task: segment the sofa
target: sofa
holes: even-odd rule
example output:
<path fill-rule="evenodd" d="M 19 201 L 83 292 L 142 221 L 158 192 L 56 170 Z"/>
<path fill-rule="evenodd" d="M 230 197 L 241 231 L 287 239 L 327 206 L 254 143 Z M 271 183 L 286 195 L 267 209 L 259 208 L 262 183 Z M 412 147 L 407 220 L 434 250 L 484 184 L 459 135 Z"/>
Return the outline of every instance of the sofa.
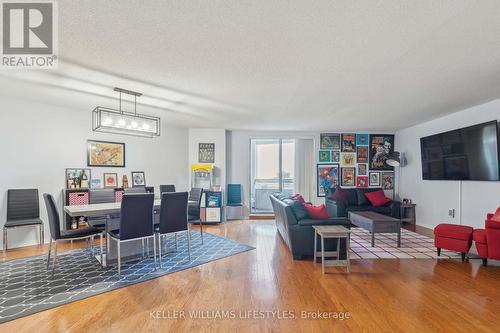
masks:
<path fill-rule="evenodd" d="M 487 215 L 485 222 L 485 229 L 478 229 L 474 230 L 472 238 L 475 242 L 476 248 L 479 255 L 483 260 L 483 265 L 486 266 L 487 264 L 487 259 L 500 260 L 500 220 L 494 216 L 497 214 L 491 214 L 491 213 Z M 496 211 L 500 213 L 500 207 Z"/>
<path fill-rule="evenodd" d="M 313 225 L 340 225 L 350 229 L 350 221 L 344 217 L 335 217 L 324 220 L 316 220 L 308 218 L 304 213 L 298 216 L 296 208 L 300 203 L 290 199 L 279 192 L 270 196 L 270 198 L 275 216 L 276 226 L 281 237 L 291 252 L 294 259 L 299 260 L 308 257 L 312 257 L 314 253 L 314 234 Z M 337 239 L 325 239 L 325 251 L 336 251 Z M 345 250 L 345 240 L 340 243 L 341 260 Z"/>
<path fill-rule="evenodd" d="M 330 190 L 325 197 L 325 204 L 330 216 L 335 217 L 343 217 L 347 218 L 349 212 L 360 211 L 371 211 L 393 217 L 399 219 L 400 217 L 400 202 L 392 201 L 382 206 L 376 207 L 372 205 L 365 195 L 367 193 L 381 190 L 381 188 L 350 188 L 346 189 L 342 189 L 345 193 L 348 201 L 339 201 L 332 199 L 335 189 Z"/>

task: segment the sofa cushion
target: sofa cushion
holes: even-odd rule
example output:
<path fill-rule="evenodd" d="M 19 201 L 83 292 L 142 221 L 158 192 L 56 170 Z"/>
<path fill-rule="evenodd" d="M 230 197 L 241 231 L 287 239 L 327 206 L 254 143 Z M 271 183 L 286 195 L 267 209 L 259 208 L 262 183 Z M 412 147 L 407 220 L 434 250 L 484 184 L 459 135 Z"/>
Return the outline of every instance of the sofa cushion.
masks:
<path fill-rule="evenodd" d="M 330 218 L 328 219 L 323 220 L 309 219 L 305 219 L 298 222 L 299 227 L 300 226 L 304 226 L 323 225 L 335 225 L 350 226 L 350 222 L 348 219 L 342 218 Z"/>
<path fill-rule="evenodd" d="M 331 197 L 331 199 L 344 203 L 347 203 L 348 201 L 348 193 L 341 188 L 337 186 Z"/>
<path fill-rule="evenodd" d="M 370 188 L 366 189 L 358 189 L 356 190 L 358 203 L 359 206 L 370 206 L 372 205 L 368 198 L 367 198 L 365 194 L 368 193 L 379 191 L 382 189 L 380 188 Z"/>
<path fill-rule="evenodd" d="M 314 206 L 310 204 L 306 204 L 302 205 L 304 206 L 308 213 L 311 219 L 321 220 L 330 218 L 329 217 L 328 212 L 324 204 L 322 204 L 319 206 Z"/>
<path fill-rule="evenodd" d="M 296 200 L 292 200 L 292 203 L 288 205 L 291 207 L 291 208 L 298 222 L 299 221 L 304 219 L 308 219 L 310 217 L 308 212 L 304 206 L 303 204 Z"/>
<path fill-rule="evenodd" d="M 347 195 L 347 204 L 350 205 L 358 205 L 358 203 L 356 189 L 343 189 L 344 193 L 345 191 Z"/>
<path fill-rule="evenodd" d="M 450 224 L 440 224 L 434 228 L 434 233 L 436 237 L 442 237 L 455 239 L 460 240 L 472 240 L 473 228 L 469 226 Z"/>
<path fill-rule="evenodd" d="M 366 195 L 366 196 L 373 206 L 377 207 L 382 206 L 392 201 L 391 199 L 386 197 L 384 192 L 383 190 L 379 190 L 374 192 L 364 194 Z"/>

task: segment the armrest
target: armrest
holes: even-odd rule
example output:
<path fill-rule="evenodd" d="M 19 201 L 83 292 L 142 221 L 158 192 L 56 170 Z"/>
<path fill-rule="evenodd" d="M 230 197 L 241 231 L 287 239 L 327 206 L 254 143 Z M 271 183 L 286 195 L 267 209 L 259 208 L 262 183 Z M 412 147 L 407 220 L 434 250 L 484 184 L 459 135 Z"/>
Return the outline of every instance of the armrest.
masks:
<path fill-rule="evenodd" d="M 400 219 L 401 218 L 400 213 L 401 213 L 400 211 L 401 203 L 398 201 L 392 201 L 389 203 L 385 205 L 390 208 L 391 208 L 391 216 L 394 218 Z"/>
<path fill-rule="evenodd" d="M 495 229 L 500 230 L 500 222 L 492 220 L 486 220 L 485 223 L 485 228 L 488 229 Z"/>
<path fill-rule="evenodd" d="M 328 213 L 330 217 L 347 217 L 347 208 L 346 203 L 345 203 L 341 201 L 337 201 L 326 197 L 325 201 L 325 205 L 327 209 Z"/>

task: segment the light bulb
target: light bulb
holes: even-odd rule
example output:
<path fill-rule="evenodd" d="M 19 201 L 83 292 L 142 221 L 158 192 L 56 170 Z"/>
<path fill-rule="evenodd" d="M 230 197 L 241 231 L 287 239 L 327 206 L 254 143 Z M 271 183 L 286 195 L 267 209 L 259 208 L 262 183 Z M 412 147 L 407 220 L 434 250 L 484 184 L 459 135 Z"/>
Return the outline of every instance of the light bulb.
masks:
<path fill-rule="evenodd" d="M 125 126 L 126 123 L 124 119 L 120 119 L 118 123 L 118 125 L 122 127 Z"/>
<path fill-rule="evenodd" d="M 132 121 L 131 123 L 131 127 L 133 128 L 137 128 L 138 127 L 138 123 L 136 121 Z"/>

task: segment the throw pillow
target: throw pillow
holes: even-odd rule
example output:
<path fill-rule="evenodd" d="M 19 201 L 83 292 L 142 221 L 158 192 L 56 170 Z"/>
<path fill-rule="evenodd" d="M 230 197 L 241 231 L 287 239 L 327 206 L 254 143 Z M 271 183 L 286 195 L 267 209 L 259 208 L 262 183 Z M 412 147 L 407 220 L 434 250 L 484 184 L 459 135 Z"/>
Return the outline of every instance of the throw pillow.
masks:
<path fill-rule="evenodd" d="M 382 190 L 381 190 L 369 193 L 365 193 L 366 196 L 373 206 L 377 207 L 382 206 L 392 201 L 391 199 L 386 197 L 384 191 Z"/>
<path fill-rule="evenodd" d="M 305 200 L 301 194 L 296 194 L 291 197 L 292 200 L 295 200 L 301 203 L 302 204 L 306 203 L 305 202 Z"/>
<path fill-rule="evenodd" d="M 314 206 L 310 204 L 306 204 L 302 205 L 304 206 L 308 213 L 311 219 L 320 220 L 324 220 L 329 218 L 329 216 L 326 208 L 324 204 L 323 204 L 319 206 Z"/>
<path fill-rule="evenodd" d="M 367 197 L 366 198 L 366 193 L 369 193 L 381 190 L 380 188 L 375 188 L 371 189 L 356 189 L 357 197 L 359 206 L 370 206 L 371 204 Z"/>
<path fill-rule="evenodd" d="M 348 201 L 348 194 L 343 189 L 338 186 L 337 186 L 331 198 L 336 201 L 341 201 L 339 202 L 347 203 Z"/>

